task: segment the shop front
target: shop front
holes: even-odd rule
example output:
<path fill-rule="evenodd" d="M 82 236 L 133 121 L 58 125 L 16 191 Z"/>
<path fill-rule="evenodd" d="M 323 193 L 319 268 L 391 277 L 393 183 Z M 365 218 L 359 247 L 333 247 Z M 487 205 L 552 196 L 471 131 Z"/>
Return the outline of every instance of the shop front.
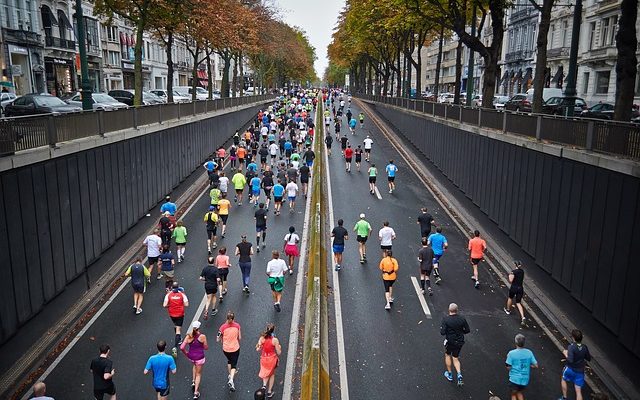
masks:
<path fill-rule="evenodd" d="M 101 74 L 100 59 L 93 57 L 89 57 L 89 59 L 87 63 L 88 67 L 88 76 L 92 91 L 94 93 L 103 91 L 102 85 Z M 76 63 L 77 81 L 79 87 L 82 80 L 81 75 L 81 65 L 80 58 L 79 54 L 76 54 Z"/>
<path fill-rule="evenodd" d="M 28 48 L 14 45 L 8 45 L 9 55 L 9 60 L 11 80 L 12 85 L 17 95 L 22 95 L 33 92 L 34 88 L 34 84 L 32 80 L 31 69 L 31 62 Z"/>
<path fill-rule="evenodd" d="M 48 93 L 55 96 L 60 97 L 66 94 L 74 93 L 77 91 L 74 70 L 74 64 L 73 60 L 55 57 L 45 57 L 46 88 Z"/>
<path fill-rule="evenodd" d="M 134 66 L 133 62 L 122 61 L 122 73 L 124 89 L 134 89 L 135 80 L 134 71 Z"/>

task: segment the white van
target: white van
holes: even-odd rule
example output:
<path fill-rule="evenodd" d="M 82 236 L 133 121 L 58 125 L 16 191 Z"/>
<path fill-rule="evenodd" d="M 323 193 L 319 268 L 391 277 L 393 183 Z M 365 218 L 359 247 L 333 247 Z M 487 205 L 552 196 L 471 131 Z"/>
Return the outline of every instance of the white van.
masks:
<path fill-rule="evenodd" d="M 174 86 L 173 88 L 176 93 L 177 91 L 180 95 L 188 97 L 190 100 L 192 97 L 192 87 L 190 86 Z M 204 100 L 208 99 L 208 91 L 205 89 L 201 87 L 196 87 L 196 99 L 199 100 Z"/>
<path fill-rule="evenodd" d="M 558 88 L 543 88 L 543 102 L 546 102 L 549 98 L 554 97 L 563 97 L 562 89 Z M 535 89 L 531 88 L 527 90 L 526 94 L 533 98 L 534 90 Z"/>

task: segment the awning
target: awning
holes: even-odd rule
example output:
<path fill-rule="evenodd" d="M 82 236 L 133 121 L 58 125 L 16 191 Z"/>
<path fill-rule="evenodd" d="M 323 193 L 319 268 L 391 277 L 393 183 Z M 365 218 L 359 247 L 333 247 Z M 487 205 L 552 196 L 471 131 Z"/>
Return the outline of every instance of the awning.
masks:
<path fill-rule="evenodd" d="M 58 10 L 58 17 L 60 21 L 61 24 L 66 25 L 69 29 L 73 29 L 73 25 L 72 25 L 63 10 Z"/>
<path fill-rule="evenodd" d="M 508 80 L 509 76 L 509 72 L 505 72 L 505 73 L 500 81 L 499 86 L 501 86 L 505 85 Z"/>
<path fill-rule="evenodd" d="M 120 32 L 120 41 L 121 45 L 125 45 L 127 44 L 127 40 L 126 36 L 124 32 Z"/>
<path fill-rule="evenodd" d="M 514 79 L 514 81 L 521 80 L 522 78 L 522 69 L 519 69 L 519 70 Z"/>
<path fill-rule="evenodd" d="M 43 26 L 45 27 L 49 27 L 54 25 L 58 25 L 58 22 L 53 13 L 49 7 L 45 5 L 43 5 L 41 9 L 41 12 L 43 20 Z"/>
<path fill-rule="evenodd" d="M 525 74 L 524 79 L 523 79 L 525 83 L 528 83 L 529 81 L 532 77 L 532 68 L 527 68 Z"/>
<path fill-rule="evenodd" d="M 554 76 L 551 81 L 551 83 L 557 83 L 561 78 L 563 74 L 563 67 L 564 66 L 560 65 L 557 70 L 556 74 Z"/>
<path fill-rule="evenodd" d="M 200 87 L 201 86 L 205 88 L 209 87 L 208 86 L 208 80 L 201 80 L 203 79 L 199 80 Z"/>
<path fill-rule="evenodd" d="M 9 87 L 13 87 L 13 83 L 9 81 L 0 81 L 0 86 Z"/>
<path fill-rule="evenodd" d="M 128 46 L 132 46 L 133 44 L 133 39 L 132 35 L 127 35 L 127 44 Z"/>
<path fill-rule="evenodd" d="M 208 76 L 206 71 L 202 70 L 197 70 L 197 77 L 201 80 L 208 80 Z"/>

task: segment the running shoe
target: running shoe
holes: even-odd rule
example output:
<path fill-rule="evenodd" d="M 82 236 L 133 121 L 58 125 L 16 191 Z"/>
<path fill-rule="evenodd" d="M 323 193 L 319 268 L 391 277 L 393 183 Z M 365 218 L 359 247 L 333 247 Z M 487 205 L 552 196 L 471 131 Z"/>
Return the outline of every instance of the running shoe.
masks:
<path fill-rule="evenodd" d="M 341 267 L 340 268 L 340 264 L 336 264 L 335 267 L 335 271 L 339 271 Z"/>
<path fill-rule="evenodd" d="M 218 309 L 214 309 L 216 308 L 212 309 L 211 314 L 211 316 L 213 316 L 217 315 L 218 311 Z"/>
<path fill-rule="evenodd" d="M 510 315 L 511 312 L 505 308 L 503 306 L 503 311 L 508 315 Z"/>
<path fill-rule="evenodd" d="M 425 290 L 423 289 L 421 289 L 421 294 L 425 295 L 423 294 L 425 294 Z"/>
<path fill-rule="evenodd" d="M 389 301 L 390 304 L 393 304 L 394 300 L 394 299 L 392 296 Z"/>
<path fill-rule="evenodd" d="M 385 308 L 385 310 L 390 310 L 391 308 L 391 307 L 390 303 L 386 303 Z"/>
<path fill-rule="evenodd" d="M 136 311 L 136 315 L 138 315 L 142 313 L 142 308 L 138 308 Z"/>
<path fill-rule="evenodd" d="M 223 296 L 227 294 L 227 289 L 223 289 L 222 294 Z"/>
<path fill-rule="evenodd" d="M 457 377 L 457 386 L 459 387 L 463 386 L 463 379 L 461 374 L 458 374 Z"/>
<path fill-rule="evenodd" d="M 198 399 L 200 398 L 200 394 L 199 392 L 195 392 L 193 398 L 194 399 Z"/>
<path fill-rule="evenodd" d="M 273 392 L 267 392 L 267 393 L 266 397 L 269 398 L 273 398 L 275 393 L 276 392 L 271 391 Z"/>
<path fill-rule="evenodd" d="M 133 309 L 137 309 L 137 307 L 135 303 L 133 306 Z"/>
<path fill-rule="evenodd" d="M 429 286 L 428 291 L 429 296 L 433 296 L 433 292 L 432 287 L 431 289 Z"/>
<path fill-rule="evenodd" d="M 263 242 L 262 247 L 263 249 L 266 248 L 266 243 Z"/>
<path fill-rule="evenodd" d="M 438 276 L 439 277 L 436 277 L 435 283 L 438 284 L 443 280 Z"/>
<path fill-rule="evenodd" d="M 208 250 L 208 255 L 211 256 L 212 254 L 211 249 Z"/>
<path fill-rule="evenodd" d="M 277 303 L 276 305 L 275 303 L 275 308 L 277 312 L 281 312 L 281 308 L 279 303 Z"/>
<path fill-rule="evenodd" d="M 156 279 L 159 280 L 163 278 L 163 274 L 158 274 Z"/>
<path fill-rule="evenodd" d="M 261 252 L 260 251 L 260 247 L 258 245 L 257 247 L 257 253 Z"/>
<path fill-rule="evenodd" d="M 293 270 L 291 269 L 289 269 L 289 275 L 293 275 Z"/>
<path fill-rule="evenodd" d="M 219 297 L 219 302 L 222 303 L 223 301 L 224 300 L 222 295 L 220 296 Z"/>
<path fill-rule="evenodd" d="M 195 381 L 192 381 L 191 386 L 192 393 L 193 391 L 195 394 Z"/>
<path fill-rule="evenodd" d="M 476 280 L 474 286 L 477 290 L 478 289 L 480 288 L 480 285 L 479 281 Z"/>
<path fill-rule="evenodd" d="M 364 264 L 365 261 L 364 258 L 361 258 L 360 261 L 361 264 Z"/>
<path fill-rule="evenodd" d="M 522 318 L 521 322 L 521 326 L 524 326 L 522 327 L 526 326 L 526 318 Z"/>
<path fill-rule="evenodd" d="M 444 376 L 447 380 L 451 382 L 453 381 L 453 377 L 451 372 L 447 371 L 445 371 L 444 374 Z"/>
<path fill-rule="evenodd" d="M 171 351 L 172 352 L 172 356 L 175 358 L 177 358 L 178 353 L 177 352 L 177 348 L 175 347 L 173 347 Z"/>
<path fill-rule="evenodd" d="M 229 380 L 227 384 L 229 388 L 229 389 L 231 392 L 235 392 L 236 391 L 235 386 L 233 380 Z"/>
<path fill-rule="evenodd" d="M 472 274 L 471 279 L 472 280 L 476 281 L 475 275 L 474 277 Z"/>

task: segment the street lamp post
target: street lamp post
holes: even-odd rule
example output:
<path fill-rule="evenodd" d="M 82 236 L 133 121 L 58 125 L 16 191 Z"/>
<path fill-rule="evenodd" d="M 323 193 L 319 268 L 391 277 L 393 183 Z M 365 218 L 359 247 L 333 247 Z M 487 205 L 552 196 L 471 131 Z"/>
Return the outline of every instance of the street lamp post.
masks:
<path fill-rule="evenodd" d="M 475 85 L 474 84 L 474 50 L 469 47 L 468 73 L 467 77 L 466 94 L 466 105 L 470 107 L 472 105 L 473 93 Z M 471 34 L 474 38 L 476 35 L 476 6 L 474 2 L 471 23 Z"/>
<path fill-rule="evenodd" d="M 81 72 L 81 92 L 82 106 L 83 110 L 93 110 L 92 94 L 92 90 L 88 75 L 88 66 L 86 48 L 86 39 L 82 5 L 82 0 L 76 0 L 76 9 L 77 33 L 78 44 L 80 56 Z"/>
<path fill-rule="evenodd" d="M 573 18 L 572 35 L 569 62 L 569 68 L 566 83 L 565 96 L 570 99 L 567 108 L 567 117 L 574 117 L 575 97 L 577 94 L 576 84 L 577 76 L 577 60 L 579 41 L 580 29 L 582 14 L 582 0 L 576 0 Z"/>

